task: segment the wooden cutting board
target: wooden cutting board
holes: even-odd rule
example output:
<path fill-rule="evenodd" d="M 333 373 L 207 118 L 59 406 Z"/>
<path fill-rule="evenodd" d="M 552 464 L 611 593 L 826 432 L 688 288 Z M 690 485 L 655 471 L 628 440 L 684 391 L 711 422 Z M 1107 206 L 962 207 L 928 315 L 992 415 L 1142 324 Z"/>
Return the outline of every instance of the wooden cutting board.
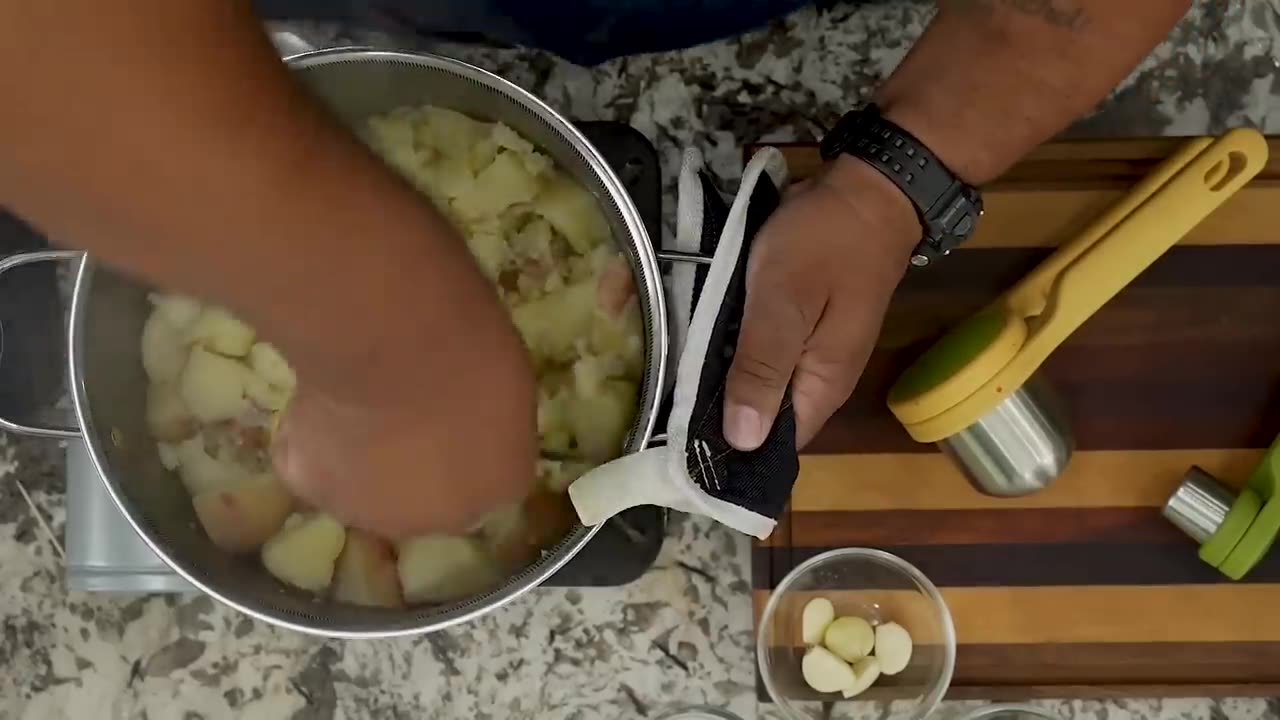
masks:
<path fill-rule="evenodd" d="M 1280 548 L 1241 582 L 1229 582 L 1197 558 L 1195 545 L 1160 517 L 1159 507 L 1192 463 L 1238 486 L 1280 430 L 1280 140 L 1271 140 L 1272 160 L 1262 174 L 1107 305 L 1052 356 L 1043 370 L 1071 410 L 1078 449 L 1065 475 L 1046 491 L 1021 499 L 993 499 L 975 492 L 944 456 L 911 440 L 883 405 L 888 389 L 897 375 L 944 330 L 996 297 L 1172 150 L 1175 140 L 1056 143 L 1044 147 L 986 190 L 987 213 L 972 241 L 935 268 L 910 273 L 895 296 L 876 350 L 855 395 L 807 450 L 787 515 L 770 539 L 753 547 L 753 585 L 757 619 L 772 589 L 795 564 L 831 548 L 866 545 L 891 551 L 916 565 L 944 590 L 959 635 L 957 664 L 950 696 L 990 698 L 1280 694 Z M 814 146 L 783 146 L 794 175 L 804 177 L 820 164 Z"/>

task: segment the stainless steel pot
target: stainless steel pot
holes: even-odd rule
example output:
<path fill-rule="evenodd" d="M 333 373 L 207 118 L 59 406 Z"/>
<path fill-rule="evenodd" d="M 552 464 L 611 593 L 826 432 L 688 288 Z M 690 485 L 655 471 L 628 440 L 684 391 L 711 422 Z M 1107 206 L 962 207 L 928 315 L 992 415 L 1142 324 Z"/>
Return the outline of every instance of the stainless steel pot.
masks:
<path fill-rule="evenodd" d="M 254 559 L 236 558 L 214 547 L 197 525 L 186 490 L 161 465 L 143 419 L 147 382 L 140 359 L 140 335 L 150 307 L 146 296 L 151 289 L 75 251 L 48 251 L 0 259 L 0 273 L 35 262 L 64 261 L 77 265 L 68 342 L 70 383 L 78 428 L 35 427 L 0 419 L 0 429 L 22 434 L 58 438 L 83 438 L 94 464 L 119 509 L 147 544 L 177 572 L 208 594 L 256 618 L 299 631 L 334 637 L 385 637 L 436 631 L 492 611 L 544 581 L 582 548 L 599 528 L 579 527 L 541 559 L 490 592 L 450 604 L 391 610 L 318 602 L 313 595 L 287 588 L 268 576 Z M 333 49 L 301 54 L 285 59 L 300 81 L 339 117 L 354 127 L 370 116 L 402 106 L 429 103 L 448 107 L 481 119 L 500 120 L 539 146 L 597 197 L 618 244 L 633 268 L 644 321 L 647 360 L 637 419 L 625 448 L 630 453 L 647 446 L 653 432 L 666 370 L 668 343 L 666 312 L 658 261 L 639 215 L 618 178 L 591 144 L 566 120 L 541 101 L 502 78 L 459 61 L 426 54 L 358 49 Z"/>

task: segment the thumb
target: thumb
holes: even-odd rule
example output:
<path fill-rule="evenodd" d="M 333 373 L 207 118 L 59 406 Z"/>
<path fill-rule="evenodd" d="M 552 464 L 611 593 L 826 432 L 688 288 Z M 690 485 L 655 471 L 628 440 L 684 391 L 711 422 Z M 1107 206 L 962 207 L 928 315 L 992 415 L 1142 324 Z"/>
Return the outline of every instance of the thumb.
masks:
<path fill-rule="evenodd" d="M 810 327 L 794 300 L 797 294 L 757 285 L 754 289 L 749 284 L 737 349 L 727 378 L 723 432 L 729 444 L 742 451 L 755 450 L 763 444 L 776 418 L 785 392 L 804 348 Z"/>

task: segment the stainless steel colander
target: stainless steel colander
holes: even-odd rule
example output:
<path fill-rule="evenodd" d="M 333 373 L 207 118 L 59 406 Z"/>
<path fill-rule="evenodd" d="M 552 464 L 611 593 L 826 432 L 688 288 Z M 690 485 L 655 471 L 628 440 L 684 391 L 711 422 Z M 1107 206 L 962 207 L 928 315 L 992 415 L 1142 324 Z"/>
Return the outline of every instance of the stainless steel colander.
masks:
<path fill-rule="evenodd" d="M 150 310 L 147 287 L 75 251 L 49 251 L 0 259 L 0 273 L 32 262 L 67 261 L 78 263 L 70 329 L 69 373 L 79 428 L 40 428 L 0 419 L 0 429 L 45 437 L 82 437 L 112 497 L 130 523 L 159 556 L 193 584 L 231 606 L 267 622 L 313 634 L 338 637 L 383 637 L 429 632 L 471 619 L 505 604 L 546 579 L 589 542 L 596 529 L 579 527 L 535 563 L 491 591 L 450 604 L 393 610 L 360 607 L 319 600 L 312 594 L 290 589 L 269 576 L 255 558 L 234 557 L 214 547 L 198 527 L 186 490 L 160 463 L 143 417 L 147 382 L 140 359 L 139 337 Z M 635 206 L 602 157 L 574 127 L 541 101 L 500 77 L 458 61 L 433 55 L 363 49 L 335 49 L 300 54 L 285 60 L 301 82 L 339 117 L 356 128 L 370 116 L 407 105 L 433 104 L 453 109 L 480 119 L 505 123 L 538 146 L 597 197 L 617 243 L 633 267 L 644 321 L 646 364 L 638 417 L 626 444 L 627 453 L 644 447 L 653 432 L 667 359 L 666 315 L 657 258 Z"/>

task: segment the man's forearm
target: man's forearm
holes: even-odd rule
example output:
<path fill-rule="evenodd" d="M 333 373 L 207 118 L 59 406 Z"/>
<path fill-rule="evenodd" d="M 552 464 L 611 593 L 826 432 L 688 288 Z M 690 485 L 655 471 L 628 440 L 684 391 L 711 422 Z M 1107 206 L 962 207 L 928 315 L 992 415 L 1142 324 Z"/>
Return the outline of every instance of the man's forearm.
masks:
<path fill-rule="evenodd" d="M 950 168 L 971 183 L 984 183 L 1002 172 L 1030 150 L 1094 107 L 1168 32 L 1189 6 L 1189 0 L 942 0 L 938 13 L 917 43 L 875 97 L 886 115 L 925 142 Z"/>
<path fill-rule="evenodd" d="M 480 346 L 506 343 L 483 330 L 507 321 L 491 290 L 443 219 L 298 89 L 283 69 L 247 5 L 236 0 L 134 0 L 128 3 L 61 0 L 0 4 L 0 95 L 7 104 L 0 116 L 0 202 L 28 218 L 58 242 L 79 247 L 150 281 L 221 301 L 243 313 L 295 356 L 303 375 L 329 383 L 355 369 L 376 373 L 388 342 L 422 344 L 405 352 L 443 347 L 427 337 L 467 338 Z M 422 357 L 423 375 L 431 375 L 431 357 Z"/>

